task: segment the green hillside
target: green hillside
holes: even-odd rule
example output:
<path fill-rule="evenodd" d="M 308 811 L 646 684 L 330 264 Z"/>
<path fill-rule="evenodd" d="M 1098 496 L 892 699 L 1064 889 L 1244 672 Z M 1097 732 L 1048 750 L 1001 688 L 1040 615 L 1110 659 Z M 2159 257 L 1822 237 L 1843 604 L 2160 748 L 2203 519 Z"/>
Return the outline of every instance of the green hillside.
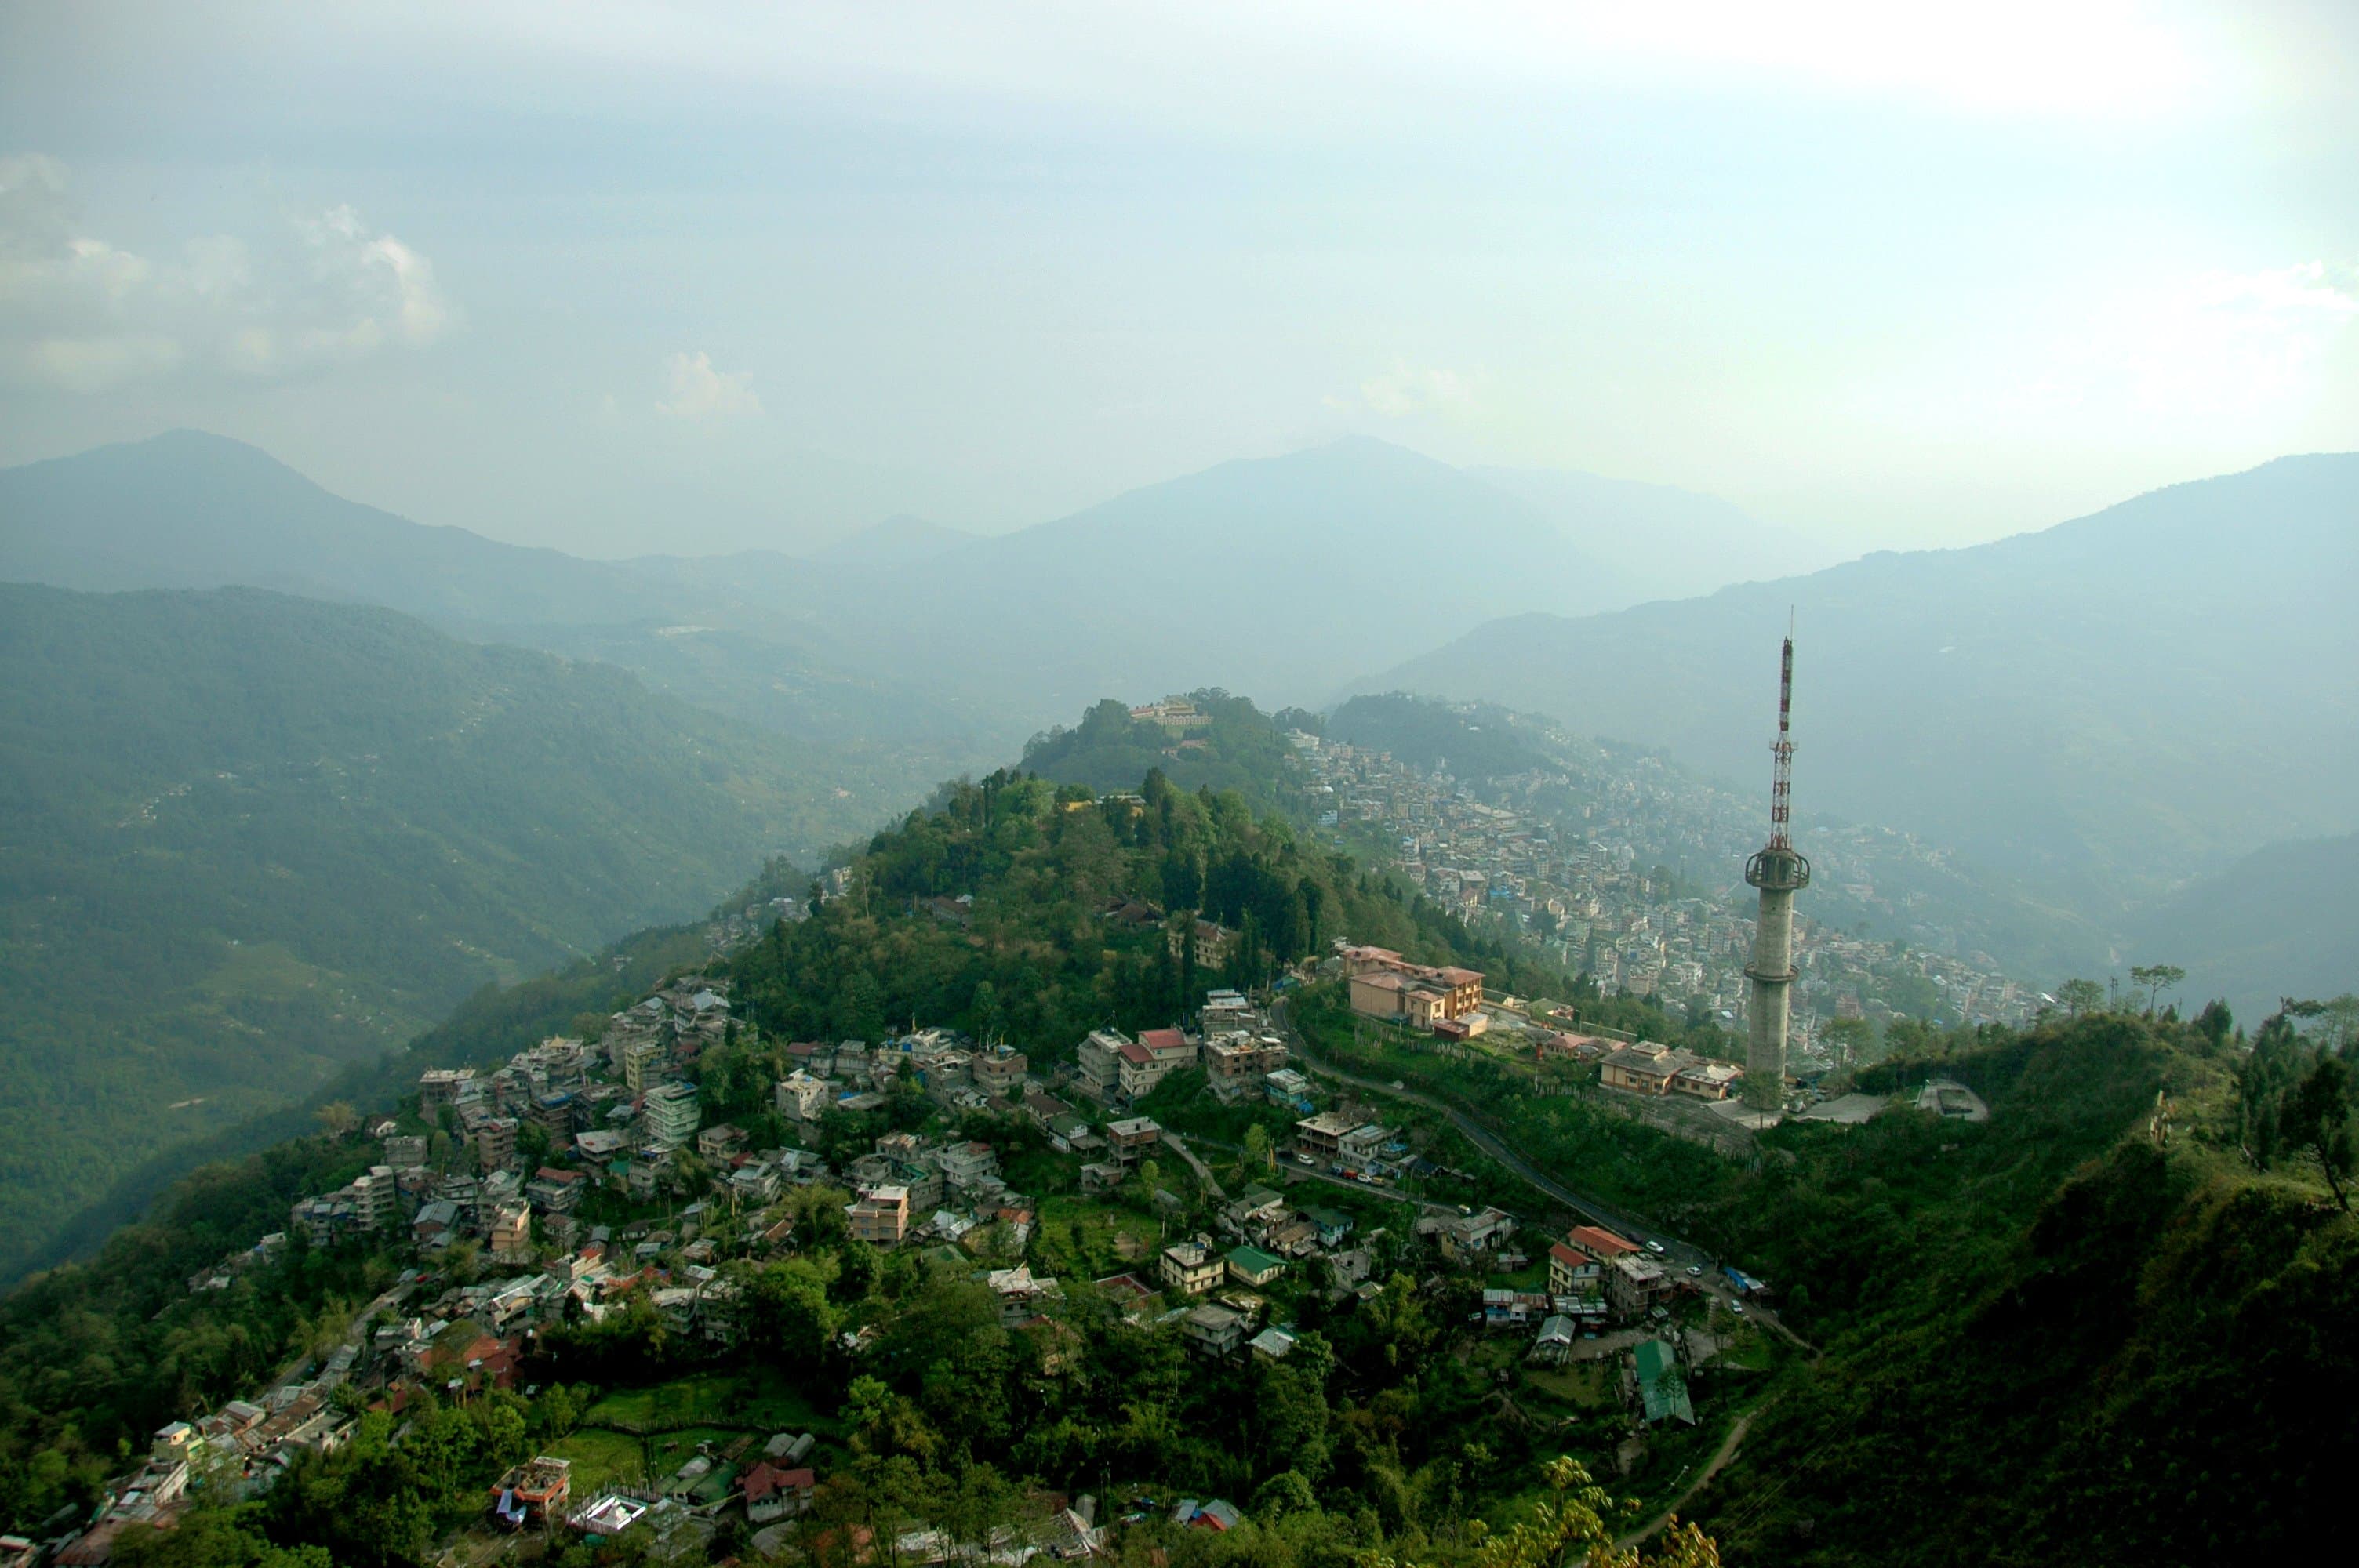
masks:
<path fill-rule="evenodd" d="M 2284 996 L 2325 998 L 2359 991 L 2359 834 L 2269 845 L 2217 874 L 2195 880 L 2133 916 L 2131 927 L 2146 951 L 2186 955 L 2187 994 L 2224 997 L 2241 1016 L 2260 1018 Z"/>
<path fill-rule="evenodd" d="M 256 449 L 221 437 L 184 430 L 0 471 L 0 579 L 97 591 L 245 586 L 392 609 L 472 641 L 506 643 L 619 665 L 679 700 L 836 753 L 838 784 L 854 795 L 889 804 L 915 801 L 939 778 L 995 760 L 1026 730 L 972 693 L 964 703 L 933 694 L 930 680 L 899 682 L 852 674 L 821 650 L 850 648 L 831 622 L 812 623 L 810 607 L 845 603 L 842 589 L 816 564 L 757 553 L 704 564 L 664 558 L 610 563 L 502 543 L 456 527 L 430 526 L 333 494 Z"/>
<path fill-rule="evenodd" d="M 803 924 L 779 926 L 731 966 L 766 1026 L 805 1038 L 879 1038 L 889 1023 L 913 1017 L 1026 1040 L 1048 1060 L 1069 1055 L 1083 1033 L 1109 1022 L 1133 1030 L 1179 1022 L 1209 985 L 1262 985 L 1343 934 L 1436 962 L 1464 962 L 1487 970 L 1494 984 L 1568 989 L 1567 977 L 1527 968 L 1420 897 L 1412 899 L 1346 857 L 1299 839 L 1282 816 L 1256 814 L 1239 792 L 1185 792 L 1151 772 L 1140 792 L 1093 801 L 1089 788 L 1004 772 L 947 791 L 939 807 L 878 837 L 847 870 L 851 887 Z M 1174 956 L 1165 928 L 1192 910 L 1234 934 L 1234 951 L 1217 968 L 1197 968 L 1192 946 Z M 1163 911 L 1162 922 L 1114 920 L 1102 912 L 1128 900 Z"/>
<path fill-rule="evenodd" d="M 1774 720 L 1778 639 L 1795 631 L 1796 806 L 1919 833 L 2065 896 L 2102 923 L 2115 919 L 2125 899 L 2147 897 L 2267 842 L 2352 831 L 2350 774 L 2359 760 L 2359 688 L 2346 676 L 2359 654 L 2343 600 L 2359 568 L 2359 453 L 2288 457 L 2245 472 L 2169 487 L 2051 528 L 1962 549 L 1875 554 L 1821 572 L 1579 619 L 1540 614 L 1504 619 L 1353 687 L 1490 700 L 1557 719 L 1580 733 L 1661 747 L 1713 777 L 1757 779 Z"/>
<path fill-rule="evenodd" d="M 859 804 L 838 796 L 824 756 L 650 695 L 625 673 L 507 648 L 461 643 L 392 612 L 242 590 L 98 595 L 0 587 L 0 1279 L 33 1262 L 78 1206 L 149 1155 L 297 1097 L 333 1068 L 404 1041 L 481 985 L 520 979 L 634 928 L 701 912 L 772 852 L 809 852 L 860 827 Z"/>
<path fill-rule="evenodd" d="M 1060 726 L 1034 738 L 1025 749 L 1022 768 L 1055 783 L 1082 784 L 1098 791 L 1132 791 L 1150 770 L 1161 773 L 1178 789 L 1239 792 L 1264 810 L 1274 808 L 1285 793 L 1284 760 L 1288 751 L 1287 730 L 1320 727 L 1318 717 L 1297 710 L 1265 715 L 1248 699 L 1216 690 L 1198 690 L 1186 698 L 1204 721 L 1183 731 L 1169 731 L 1153 722 L 1134 719 L 1126 705 L 1108 697 L 1093 704 L 1071 730 Z"/>
<path fill-rule="evenodd" d="M 1527 1278 L 1455 1269 L 1403 1222 L 1384 1244 L 1387 1279 L 1365 1298 L 1289 1278 L 1270 1287 L 1311 1348 L 1286 1370 L 1192 1358 L 1177 1329 L 1125 1325 L 1081 1282 L 1124 1268 L 1115 1232 L 1208 1227 L 1219 1204 L 1167 1164 L 1169 1204 L 1142 1179 L 1087 1198 L 1027 1121 L 937 1108 L 904 1082 L 875 1116 L 833 1115 L 806 1133 L 841 1169 L 886 1127 L 993 1141 L 1044 1221 L 993 1255 L 1073 1282 L 1050 1327 L 1008 1328 L 962 1258 L 846 1241 L 838 1189 L 787 1194 L 743 1234 L 793 1217 L 792 1254 L 727 1264 L 756 1303 L 744 1343 L 714 1347 L 668 1332 L 642 1285 L 603 1323 L 545 1326 L 517 1393 L 404 1410 L 430 1464 L 398 1459 L 384 1417 L 244 1513 L 198 1510 L 182 1528 L 328 1549 L 338 1561 L 423 1563 L 482 1511 L 484 1480 L 530 1444 L 615 1460 L 629 1444 L 582 1429 L 592 1400 L 612 1411 L 707 1395 L 791 1401 L 795 1422 L 830 1434 L 831 1526 L 882 1509 L 985 1535 L 1029 1489 L 1238 1499 L 1252 1517 L 1234 1535 L 1172 1532 L 1172 1565 L 1545 1564 L 1554 1550 L 1478 1552 L 1472 1519 L 1529 1522 L 1557 1454 L 1705 1527 L 1730 1564 L 2172 1563 L 2289 1556 L 2339 1522 L 2337 1479 L 2354 1455 L 2345 1412 L 2359 1391 L 2359 1225 L 2322 1174 L 2354 1175 L 2348 1033 L 2325 1015 L 2271 1018 L 2248 1040 L 2214 1009 L 2188 1022 L 2122 1011 L 1917 1037 L 1918 1055 L 1862 1072 L 1860 1089 L 1907 1093 L 1937 1073 L 1976 1090 L 1991 1119 L 1962 1122 L 1896 1105 L 1863 1126 L 1788 1122 L 1736 1156 L 1635 1117 L 1585 1070 L 1485 1049 L 1452 1054 L 1352 1023 L 1332 984 L 1310 984 L 1286 1009 L 1311 1067 L 1355 1072 L 1385 1118 L 1432 1150 L 1447 1193 L 1514 1206 L 1536 1241 L 1572 1217 L 1488 1151 L 1497 1146 L 1672 1242 L 1674 1262 L 1723 1257 L 1775 1284 L 1775 1318 L 1684 1303 L 1677 1322 L 1725 1342 L 1690 1385 L 1701 1426 L 1645 1434 L 1585 1378 L 1525 1367 L 1522 1341 L 1484 1332 L 1476 1283 Z M 658 963 L 725 972 L 766 1037 L 709 1048 L 693 1065 L 705 1114 L 768 1141 L 790 1135 L 770 1108 L 781 1038 L 883 1038 L 907 1017 L 1006 1038 L 1051 1069 L 1089 1027 L 1162 1023 L 1210 983 L 1253 983 L 1338 934 L 1482 966 L 1510 988 L 1569 985 L 1487 951 L 1457 925 L 1229 792 L 1180 790 L 1156 772 L 1117 797 L 1004 770 L 869 839 L 820 911 L 713 961 L 666 932 L 553 979 L 473 997 L 447 1030 L 353 1093 L 375 1109 L 422 1063 L 486 1062 L 651 984 Z M 187 1271 L 283 1224 L 286 1202 L 366 1162 L 374 1143 L 308 1137 L 178 1183 L 145 1222 L 0 1303 L 0 1518 L 27 1521 L 88 1497 L 156 1423 L 256 1386 L 292 1347 L 314 1344 L 416 1257 L 397 1238 L 291 1248 L 221 1292 L 187 1292 Z M 1147 1103 L 1241 1185 L 1259 1173 L 1222 1141 L 1285 1129 L 1290 1111 L 1214 1106 L 1180 1074 Z M 1119 898 L 1208 912 L 1246 937 L 1216 969 L 1190 972 L 1155 927 L 1103 914 Z M 669 1224 L 677 1197 L 635 1203 L 614 1189 L 596 1200 L 631 1235 Z M 1665 1037 L 1639 1003 L 1585 1000 L 1604 1022 Z M 336 1498 L 382 1497 L 398 1532 L 375 1537 Z M 1733 1433 L 1734 1462 L 1691 1496 L 1681 1490 Z M 1328 1190 L 1326 1201 L 1363 1206 L 1396 1199 Z M 1453 1111 L 1499 1141 L 1476 1146 Z"/>

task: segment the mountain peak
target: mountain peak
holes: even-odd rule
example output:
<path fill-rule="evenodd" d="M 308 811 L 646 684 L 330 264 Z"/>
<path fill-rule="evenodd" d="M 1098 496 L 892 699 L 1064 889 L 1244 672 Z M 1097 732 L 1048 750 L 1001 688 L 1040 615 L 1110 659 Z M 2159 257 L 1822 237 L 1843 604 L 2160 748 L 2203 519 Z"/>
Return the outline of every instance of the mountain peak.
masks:
<path fill-rule="evenodd" d="M 933 558 L 973 542 L 979 535 L 910 514 L 899 513 L 857 529 L 813 552 L 811 559 L 836 566 L 864 568 L 895 568 Z"/>

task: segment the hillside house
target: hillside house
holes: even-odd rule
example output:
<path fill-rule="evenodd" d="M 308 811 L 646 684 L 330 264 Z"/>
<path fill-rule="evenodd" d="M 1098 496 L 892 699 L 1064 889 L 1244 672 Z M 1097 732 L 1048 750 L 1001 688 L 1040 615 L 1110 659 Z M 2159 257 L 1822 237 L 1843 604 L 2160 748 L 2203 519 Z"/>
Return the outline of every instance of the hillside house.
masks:
<path fill-rule="evenodd" d="M 1338 1111 L 1328 1111 L 1295 1122 L 1297 1148 L 1317 1163 L 1323 1165 L 1340 1162 L 1342 1155 L 1341 1140 L 1360 1125 L 1358 1119 Z"/>
<path fill-rule="evenodd" d="M 1182 1331 L 1191 1348 L 1207 1358 L 1219 1359 L 1234 1356 L 1244 1343 L 1249 1320 L 1244 1314 L 1216 1303 L 1206 1303 L 1191 1309 L 1181 1321 Z"/>
<path fill-rule="evenodd" d="M 1495 1207 L 1488 1206 L 1473 1215 L 1461 1215 L 1446 1222 L 1438 1232 L 1438 1240 L 1444 1256 L 1455 1262 L 1469 1262 L 1494 1252 L 1511 1237 L 1516 1224 L 1513 1217 Z"/>
<path fill-rule="evenodd" d="M 1158 1260 L 1158 1273 L 1165 1286 L 1187 1295 L 1200 1295 L 1218 1286 L 1224 1275 L 1226 1260 L 1196 1242 L 1179 1242 L 1165 1248 Z"/>
<path fill-rule="evenodd" d="M 1428 966 L 1410 963 L 1390 950 L 1369 947 L 1350 947 L 1342 954 L 1352 1009 L 1364 1016 L 1404 1023 L 1412 1028 L 1430 1031 L 1439 1022 L 1465 1020 L 1482 1006 L 1483 973 L 1453 966 Z"/>
<path fill-rule="evenodd" d="M 905 1185 L 887 1184 L 865 1189 L 858 1200 L 845 1206 L 851 1236 L 877 1247 L 897 1248 L 908 1233 L 911 1207 L 909 1190 Z"/>
<path fill-rule="evenodd" d="M 1606 1297 L 1617 1316 L 1626 1321 L 1643 1317 L 1648 1309 L 1669 1295 L 1673 1288 L 1672 1276 L 1654 1259 L 1643 1253 L 1625 1253 L 1607 1260 L 1603 1271 Z"/>
<path fill-rule="evenodd" d="M 1251 1246 L 1240 1246 L 1231 1250 L 1224 1260 L 1228 1277 L 1239 1283 L 1253 1288 L 1265 1287 L 1277 1279 L 1284 1271 L 1286 1265 L 1282 1259 Z"/>
<path fill-rule="evenodd" d="M 570 1461 L 542 1455 L 511 1467 L 491 1489 L 493 1508 L 497 1520 L 510 1530 L 543 1523 L 554 1518 L 562 1518 L 570 1501 Z"/>
<path fill-rule="evenodd" d="M 808 1467 L 780 1468 L 765 1460 L 757 1463 L 742 1477 L 741 1487 L 749 1520 L 760 1525 L 799 1515 L 808 1509 L 816 1491 L 816 1472 Z"/>
<path fill-rule="evenodd" d="M 1001 1046 L 992 1052 L 974 1055 L 969 1065 L 974 1087 L 991 1095 L 1004 1096 L 1020 1089 L 1028 1070 L 1028 1057 L 1024 1054 Z"/>
<path fill-rule="evenodd" d="M 1105 1127 L 1105 1136 L 1115 1162 L 1127 1166 L 1137 1163 L 1150 1152 L 1161 1138 L 1162 1129 L 1151 1118 L 1136 1117 L 1110 1121 Z"/>
<path fill-rule="evenodd" d="M 1669 1419 L 1692 1427 L 1697 1420 L 1684 1375 L 1673 1346 L 1663 1339 L 1647 1339 L 1634 1348 L 1630 1367 L 1630 1390 L 1642 1421 L 1649 1426 Z"/>
<path fill-rule="evenodd" d="M 1119 1031 L 1111 1028 L 1092 1031 L 1076 1048 L 1076 1088 L 1101 1101 L 1110 1100 L 1119 1090 L 1119 1078 L 1124 1048 L 1135 1043 Z"/>

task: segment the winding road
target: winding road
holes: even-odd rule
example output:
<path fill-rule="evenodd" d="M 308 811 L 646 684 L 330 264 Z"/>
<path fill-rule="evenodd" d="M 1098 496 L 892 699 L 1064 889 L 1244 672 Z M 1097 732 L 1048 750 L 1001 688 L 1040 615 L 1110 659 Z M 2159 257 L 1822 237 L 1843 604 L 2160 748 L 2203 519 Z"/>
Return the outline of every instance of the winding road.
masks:
<path fill-rule="evenodd" d="M 1323 1061 L 1311 1054 L 1286 1016 L 1282 999 L 1272 1008 L 1272 1016 L 1297 1056 L 1310 1072 L 1369 1092 L 1413 1103 L 1445 1116 L 1470 1141 L 1534 1189 L 1585 1218 L 1643 1244 L 1652 1240 L 1660 1244 L 1665 1257 L 1676 1265 L 1711 1268 L 1712 1260 L 1702 1249 L 1639 1223 L 1612 1206 L 1567 1187 L 1538 1169 L 1488 1127 L 1451 1104 L 1421 1092 L 1364 1077 Z"/>
<path fill-rule="evenodd" d="M 1711 1255 L 1700 1248 L 1636 1221 L 1613 1206 L 1571 1189 L 1537 1168 L 1494 1130 L 1457 1107 L 1422 1092 L 1364 1077 L 1313 1056 L 1288 1016 L 1282 997 L 1272 1005 L 1271 1019 L 1308 1071 L 1375 1094 L 1409 1102 L 1440 1114 L 1481 1151 L 1540 1194 L 1596 1224 L 1644 1244 L 1658 1247 L 1662 1257 L 1672 1266 L 1701 1270 L 1699 1282 L 1714 1295 L 1730 1295 Z M 1774 1313 L 1756 1305 L 1745 1314 L 1799 1348 L 1815 1355 L 1817 1349 L 1784 1325 Z"/>
<path fill-rule="evenodd" d="M 1621 1551 L 1636 1547 L 1661 1531 L 1686 1503 L 1732 1461 L 1758 1411 L 1745 1411 L 1732 1425 L 1719 1449 L 1701 1473 L 1650 1520 L 1617 1539 L 1614 1545 Z"/>

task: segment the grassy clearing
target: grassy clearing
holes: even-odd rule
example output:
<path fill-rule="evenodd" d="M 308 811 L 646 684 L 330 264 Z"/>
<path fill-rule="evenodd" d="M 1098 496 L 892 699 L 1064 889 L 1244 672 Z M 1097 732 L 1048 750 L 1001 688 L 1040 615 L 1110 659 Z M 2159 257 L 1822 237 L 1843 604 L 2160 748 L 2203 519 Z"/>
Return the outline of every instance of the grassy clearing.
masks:
<path fill-rule="evenodd" d="M 584 1428 L 553 1443 L 545 1450 L 552 1456 L 571 1461 L 571 1485 L 574 1496 L 584 1500 L 614 1487 L 642 1485 L 646 1478 L 640 1440 L 621 1433 Z"/>
<path fill-rule="evenodd" d="M 1614 1400 L 1613 1369 L 1607 1363 L 1598 1362 L 1554 1368 L 1535 1368 L 1526 1371 L 1527 1382 L 1553 1399 L 1582 1409 L 1593 1409 L 1608 1405 Z"/>
<path fill-rule="evenodd" d="M 1054 1197 L 1040 1201 L 1034 1252 L 1038 1271 L 1061 1277 L 1102 1278 L 1107 1274 L 1133 1271 L 1140 1258 L 1151 1257 L 1162 1233 L 1158 1221 L 1146 1214 L 1104 1206 L 1096 1200 Z M 1129 1237 L 1133 1245 L 1125 1249 L 1119 1238 Z"/>
<path fill-rule="evenodd" d="M 751 1368 L 743 1373 L 703 1373 L 642 1389 L 615 1390 L 600 1400 L 586 1415 L 585 1422 L 636 1432 L 660 1432 L 691 1427 L 742 1432 L 810 1431 L 826 1439 L 841 1438 L 842 1424 L 832 1415 L 821 1411 L 772 1370 Z"/>
<path fill-rule="evenodd" d="M 670 1476 L 697 1454 L 701 1445 L 725 1446 L 745 1434 L 735 1431 L 712 1427 L 691 1427 L 655 1437 L 650 1444 L 656 1474 L 659 1478 Z"/>

